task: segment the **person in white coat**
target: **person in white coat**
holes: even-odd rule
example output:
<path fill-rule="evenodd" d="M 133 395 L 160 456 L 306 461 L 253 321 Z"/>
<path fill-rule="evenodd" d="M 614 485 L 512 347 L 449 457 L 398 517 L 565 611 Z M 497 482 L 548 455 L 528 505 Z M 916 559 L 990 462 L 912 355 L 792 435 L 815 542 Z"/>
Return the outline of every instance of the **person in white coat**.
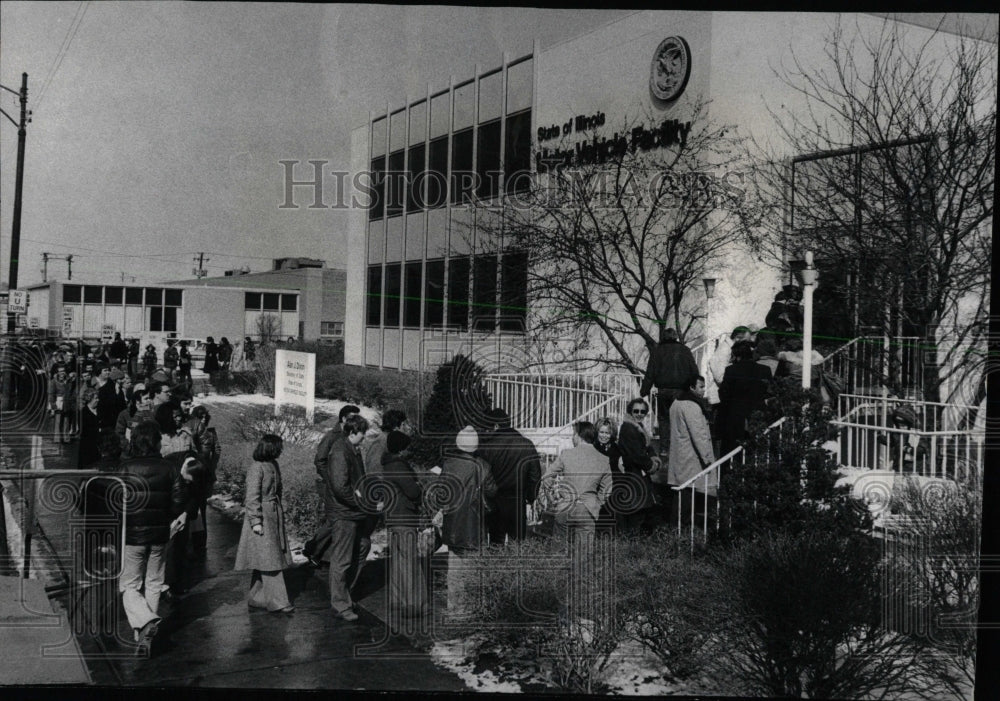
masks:
<path fill-rule="evenodd" d="M 706 384 L 705 396 L 712 407 L 716 408 L 720 401 L 719 394 L 719 387 L 724 377 L 726 367 L 731 363 L 731 353 L 733 345 L 740 340 L 752 340 L 752 332 L 747 326 L 737 326 L 732 332 L 729 338 L 723 337 L 719 339 L 718 344 L 709 361 L 709 375 Z"/>
<path fill-rule="evenodd" d="M 691 376 L 684 391 L 672 404 L 670 410 L 671 439 L 667 483 L 678 487 L 697 475 L 716 460 L 708 422 L 703 411 L 701 400 L 705 385 L 704 378 L 700 376 Z M 689 488 L 676 493 L 671 502 L 669 522 L 674 524 L 678 517 L 678 500 L 683 511 L 681 515 L 682 521 L 690 519 L 691 492 Z M 706 502 L 699 494 L 695 499 L 696 509 Z M 693 486 L 700 492 L 704 492 L 700 482 Z"/>

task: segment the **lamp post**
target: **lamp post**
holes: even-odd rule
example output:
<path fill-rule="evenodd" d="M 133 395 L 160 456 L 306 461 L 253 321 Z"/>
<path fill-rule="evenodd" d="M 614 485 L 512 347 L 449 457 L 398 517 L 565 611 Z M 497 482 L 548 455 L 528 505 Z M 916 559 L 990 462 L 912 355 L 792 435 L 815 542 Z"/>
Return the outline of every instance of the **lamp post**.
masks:
<path fill-rule="evenodd" d="M 707 367 L 710 354 L 710 350 L 707 343 L 709 339 L 709 332 L 710 311 L 711 301 L 714 297 L 716 278 L 704 277 L 703 282 L 706 296 L 705 331 L 706 345 L 702 357 L 700 372 L 703 377 L 707 377 Z"/>
<path fill-rule="evenodd" d="M 810 250 L 805 253 L 805 268 L 800 271 L 800 275 L 803 285 L 803 354 L 802 387 L 807 390 L 811 387 L 812 368 L 812 356 L 813 294 L 818 280 L 819 274 L 813 263 L 813 254 Z"/>

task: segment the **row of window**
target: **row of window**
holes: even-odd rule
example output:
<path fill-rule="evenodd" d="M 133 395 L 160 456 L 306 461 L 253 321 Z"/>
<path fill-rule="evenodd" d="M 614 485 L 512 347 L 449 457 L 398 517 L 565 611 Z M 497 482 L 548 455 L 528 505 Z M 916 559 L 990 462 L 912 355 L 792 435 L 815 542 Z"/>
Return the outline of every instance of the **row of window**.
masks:
<path fill-rule="evenodd" d="M 468 128 L 452 134 L 449 158 L 449 136 L 435 138 L 427 144 L 422 143 L 371 160 L 370 219 L 399 215 L 404 211 L 410 212 L 441 207 L 448 203 L 448 186 L 450 182 L 450 202 L 455 205 L 471 202 L 473 198 L 490 199 L 503 192 L 510 194 L 526 190 L 529 186 L 531 162 L 531 109 L 506 117 L 506 133 L 502 136 L 500 118 L 481 125 L 476 129 Z"/>
<path fill-rule="evenodd" d="M 293 294 L 245 292 L 245 310 L 250 311 L 297 311 L 297 295 Z"/>
<path fill-rule="evenodd" d="M 178 307 L 182 306 L 183 290 L 177 289 L 130 287 L 78 285 L 63 285 L 63 303 L 78 303 L 115 305 L 154 306 Z"/>
<path fill-rule="evenodd" d="M 455 256 L 445 259 L 368 266 L 366 322 L 369 327 L 387 327 L 426 328 L 447 326 L 451 328 L 489 332 L 494 331 L 524 331 L 527 312 L 527 252 L 513 251 L 499 255 Z"/>

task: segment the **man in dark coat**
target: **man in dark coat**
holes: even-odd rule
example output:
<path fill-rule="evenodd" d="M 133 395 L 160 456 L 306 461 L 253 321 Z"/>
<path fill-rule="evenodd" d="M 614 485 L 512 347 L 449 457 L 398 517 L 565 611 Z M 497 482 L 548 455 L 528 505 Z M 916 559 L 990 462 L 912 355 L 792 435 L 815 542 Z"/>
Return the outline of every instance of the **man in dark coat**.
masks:
<path fill-rule="evenodd" d="M 533 443 L 511 425 L 510 417 L 504 409 L 494 408 L 488 413 L 488 423 L 492 424 L 493 432 L 483 437 L 478 454 L 490 465 L 491 473 L 497 485 L 497 492 L 494 498 L 494 508 L 487 516 L 487 525 L 491 544 L 504 544 L 506 537 L 513 541 L 527 536 L 526 507 L 535 500 L 541 476 L 541 465 L 538 453 Z"/>
<path fill-rule="evenodd" d="M 120 472 L 128 485 L 124 507 L 126 523 L 122 570 L 118 581 L 124 607 L 138 646 L 137 654 L 148 655 L 160 621 L 157 611 L 163 583 L 165 563 L 164 551 L 171 536 L 186 523 L 185 505 L 187 497 L 185 468 L 175 471 L 170 462 L 160 456 L 160 430 L 155 422 L 144 422 L 137 426 L 132 437 L 131 458 L 122 462 Z"/>
<path fill-rule="evenodd" d="M 764 409 L 770 386 L 771 376 L 770 368 L 754 361 L 752 344 L 748 341 L 740 341 L 734 344 L 732 351 L 734 362 L 726 368 L 719 391 L 720 403 L 716 424 L 721 444 L 721 454 L 724 455 L 737 447 L 745 436 L 746 422 L 752 412 Z"/>
<path fill-rule="evenodd" d="M 98 405 L 97 412 L 101 433 L 113 432 L 120 412 L 128 407 L 123 381 L 126 374 L 118 368 L 110 369 L 108 380 L 98 388 Z"/>
<path fill-rule="evenodd" d="M 122 362 L 127 360 L 128 356 L 128 346 L 121 336 L 120 332 L 114 332 L 114 339 L 109 348 L 109 355 L 111 362 L 115 367 L 119 367 Z"/>
<path fill-rule="evenodd" d="M 353 414 L 344 421 L 342 439 L 335 444 L 329 455 L 329 460 L 321 474 L 324 482 L 333 490 L 331 509 L 333 515 L 330 551 L 329 583 L 332 609 L 346 621 L 357 621 L 359 616 L 353 611 L 355 604 L 349 592 L 357 582 L 370 548 L 370 534 L 365 531 L 365 520 L 374 509 L 374 505 L 367 504 L 362 493 L 364 473 L 364 465 L 360 450 L 360 445 L 369 427 L 367 420 L 359 414 Z"/>
<path fill-rule="evenodd" d="M 683 390 L 685 382 L 690 376 L 698 374 L 698 368 L 691 350 L 679 341 L 674 328 L 661 328 L 659 345 L 651 351 L 648 365 L 640 389 L 640 396 L 646 398 L 654 385 L 657 389 L 657 403 L 659 439 L 659 454 L 664 455 L 669 452 L 669 407 Z"/>
<path fill-rule="evenodd" d="M 323 524 L 309 541 L 304 544 L 303 553 L 316 567 L 320 566 L 326 552 L 330 544 L 334 503 L 334 499 L 332 483 L 326 478 L 329 474 L 328 469 L 332 452 L 340 448 L 339 444 L 343 439 L 342 426 L 347 417 L 360 413 L 359 407 L 349 404 L 341 408 L 338 417 L 338 423 L 324 435 L 317 448 L 314 461 L 317 472 L 317 489 L 324 499 L 324 513 Z"/>

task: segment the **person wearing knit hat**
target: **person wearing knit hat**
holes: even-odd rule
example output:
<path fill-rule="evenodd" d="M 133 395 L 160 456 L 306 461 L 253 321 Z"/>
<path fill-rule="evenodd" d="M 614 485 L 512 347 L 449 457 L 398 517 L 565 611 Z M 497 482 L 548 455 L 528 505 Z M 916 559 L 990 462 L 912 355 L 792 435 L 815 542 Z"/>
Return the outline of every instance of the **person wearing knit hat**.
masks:
<path fill-rule="evenodd" d="M 470 425 L 466 425 L 458 434 L 456 438 L 456 445 L 458 449 L 467 453 L 475 453 L 479 445 L 479 441 L 478 434 L 475 428 Z"/>
<path fill-rule="evenodd" d="M 380 474 L 386 487 L 385 518 L 388 535 L 389 560 L 388 565 L 388 585 L 390 613 L 386 618 L 395 633 L 401 633 L 394 628 L 401 625 L 403 618 L 421 617 L 426 613 L 428 598 L 427 594 L 429 577 L 428 561 L 422 561 L 418 552 L 418 540 L 422 486 L 415 471 L 403 455 L 411 442 L 410 436 L 400 430 L 393 430 L 386 436 L 386 451 L 381 459 Z"/>
<path fill-rule="evenodd" d="M 485 516 L 490 507 L 490 502 L 497 493 L 497 486 L 489 464 L 482 458 L 474 454 L 479 444 L 478 434 L 473 426 L 465 426 L 456 437 L 456 450 L 446 454 L 439 479 L 443 487 L 442 492 L 450 495 L 453 502 L 441 505 L 443 513 L 442 540 L 449 548 L 447 579 L 447 605 L 449 618 L 461 617 L 469 614 L 469 606 L 477 594 L 468 589 L 474 583 L 464 559 L 477 552 L 486 542 Z"/>

